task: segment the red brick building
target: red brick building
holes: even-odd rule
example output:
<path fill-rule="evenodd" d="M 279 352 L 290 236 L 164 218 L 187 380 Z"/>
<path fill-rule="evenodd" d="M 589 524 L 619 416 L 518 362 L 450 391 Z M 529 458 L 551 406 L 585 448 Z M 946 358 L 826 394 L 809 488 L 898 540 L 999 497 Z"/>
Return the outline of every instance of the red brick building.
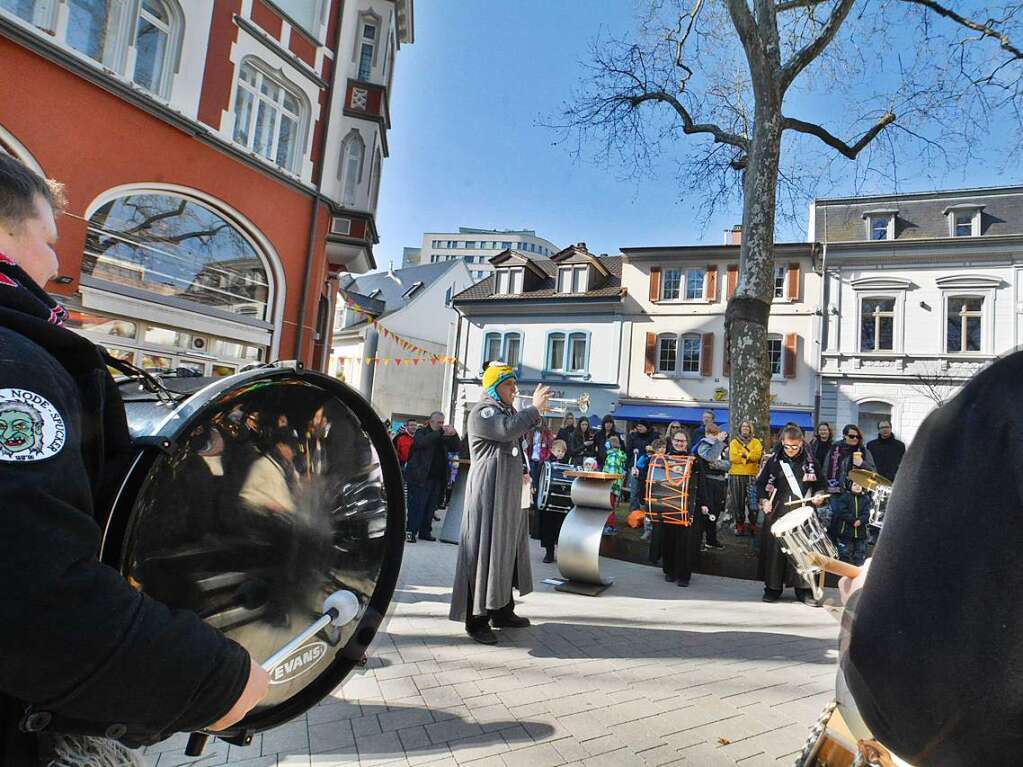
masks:
<path fill-rule="evenodd" d="M 76 330 L 144 367 L 189 367 L 207 374 L 226 374 L 254 361 L 296 358 L 321 369 L 326 365 L 338 274 L 374 268 L 375 212 L 387 142 L 389 92 L 397 51 L 414 40 L 411 0 L 0 0 L 0 148 L 66 184 L 70 204 L 59 222 L 61 279 L 47 287 L 71 308 Z"/>

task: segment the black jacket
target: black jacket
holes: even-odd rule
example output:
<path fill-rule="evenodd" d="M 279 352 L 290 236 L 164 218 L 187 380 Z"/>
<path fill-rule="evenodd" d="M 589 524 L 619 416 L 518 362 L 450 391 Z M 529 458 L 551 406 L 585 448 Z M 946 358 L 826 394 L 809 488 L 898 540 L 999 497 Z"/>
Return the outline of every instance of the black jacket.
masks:
<path fill-rule="evenodd" d="M 416 431 L 409 458 L 405 470 L 406 481 L 416 484 L 424 484 L 430 480 L 447 480 L 449 473 L 448 452 L 459 452 L 461 443 L 457 434 L 446 436 L 442 431 L 433 429 L 426 425 Z"/>
<path fill-rule="evenodd" d="M 842 668 L 863 718 L 879 741 L 910 763 L 932 767 L 1016 764 L 1023 749 L 1023 609 L 1018 595 L 1023 592 L 1023 572 L 1019 560 L 1023 545 L 1023 526 L 1017 523 L 1023 503 L 1023 398 L 1019 397 L 1023 373 L 1023 352 L 1002 358 L 972 378 L 954 399 L 931 413 L 914 437 L 914 451 L 908 452 L 896 479 L 864 589 L 849 604 L 855 616 L 847 643 L 843 641 Z"/>
<path fill-rule="evenodd" d="M 574 431 L 572 442 L 569 446 L 569 453 L 571 457 L 571 462 L 578 466 L 582 466 L 586 457 L 592 457 L 596 459 L 598 454 L 597 443 L 598 436 L 596 431 L 592 428 L 584 435 L 578 428 Z"/>
<path fill-rule="evenodd" d="M 131 745 L 154 742 L 173 733 L 198 729 L 222 717 L 240 695 L 249 676 L 248 652 L 188 611 L 173 610 L 135 590 L 117 571 L 97 561 L 101 530 L 111 493 L 122 477 L 122 463 L 131 453 L 123 403 L 95 345 L 47 320 L 53 302 L 33 284 L 26 288 L 0 288 L 0 417 L 26 391 L 37 397 L 35 413 L 43 420 L 42 451 L 31 454 L 10 437 L 9 417 L 0 429 L 0 581 L 6 589 L 0 612 L 0 762 L 7 767 L 35 764 L 39 738 L 19 730 L 19 720 L 51 732 L 109 735 Z M 58 423 L 64 425 L 64 440 L 56 438 Z"/>
<path fill-rule="evenodd" d="M 831 534 L 837 539 L 847 541 L 868 537 L 868 526 L 873 503 L 871 495 L 865 491 L 855 495 L 851 490 L 831 499 L 832 519 L 830 529 Z M 857 519 L 861 522 L 859 528 L 854 525 Z"/>
<path fill-rule="evenodd" d="M 877 472 L 890 480 L 894 480 L 906 451 L 906 447 L 904 443 L 894 437 L 883 439 L 879 437 L 868 443 L 867 447 L 875 462 Z"/>
<path fill-rule="evenodd" d="M 645 455 L 646 447 L 654 441 L 655 437 L 649 429 L 643 435 L 636 431 L 630 432 L 626 447 L 627 459 L 627 467 L 631 470 L 637 457 Z"/>

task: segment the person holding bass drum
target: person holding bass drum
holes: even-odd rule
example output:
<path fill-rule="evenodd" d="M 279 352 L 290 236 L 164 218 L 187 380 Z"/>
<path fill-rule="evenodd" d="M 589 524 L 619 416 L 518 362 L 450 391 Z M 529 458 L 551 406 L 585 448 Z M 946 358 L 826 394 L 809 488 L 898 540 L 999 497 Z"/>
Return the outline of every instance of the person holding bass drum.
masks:
<path fill-rule="evenodd" d="M 0 491 L 4 499 L 0 516 L 0 580 L 5 586 L 0 619 L 0 765 L 20 767 L 54 763 L 134 764 L 141 758 L 117 742 L 133 746 L 156 742 L 178 731 L 221 730 L 242 719 L 266 695 L 268 676 L 239 645 L 186 610 L 174 610 L 138 591 L 114 569 L 97 561 L 101 532 L 99 516 L 108 508 L 131 448 L 123 404 L 98 348 L 62 325 L 68 313 L 42 289 L 58 272 L 55 213 L 61 207 L 60 189 L 15 160 L 0 153 Z"/>

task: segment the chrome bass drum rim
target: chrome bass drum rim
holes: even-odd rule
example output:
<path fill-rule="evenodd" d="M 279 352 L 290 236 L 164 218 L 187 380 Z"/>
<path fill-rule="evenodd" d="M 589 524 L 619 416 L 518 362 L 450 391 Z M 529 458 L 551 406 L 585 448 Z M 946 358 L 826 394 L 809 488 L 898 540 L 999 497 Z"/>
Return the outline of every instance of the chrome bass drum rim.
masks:
<path fill-rule="evenodd" d="M 171 606 L 191 609 L 245 646 L 259 663 L 316 617 L 320 595 L 337 588 L 349 588 L 360 597 L 360 616 L 348 627 L 322 632 L 306 645 L 328 661 L 312 674 L 302 670 L 272 689 L 267 701 L 218 738 L 239 738 L 278 726 L 303 714 L 337 688 L 361 660 L 383 621 L 397 584 L 404 547 L 405 508 L 400 468 L 385 426 L 362 395 L 331 377 L 303 369 L 266 368 L 190 385 L 195 390 L 180 401 L 168 404 L 155 397 L 125 398 L 137 451 L 107 518 L 100 559 L 119 570 L 131 583 Z M 280 469 L 282 444 L 295 441 L 300 453 L 303 436 L 307 447 L 303 463 L 296 457 L 290 468 L 299 488 L 304 473 L 318 492 L 305 494 L 316 499 L 293 509 L 263 509 L 255 473 Z M 262 424 L 262 441 L 274 446 L 256 452 L 247 471 L 233 471 L 223 442 L 232 443 L 256 412 L 277 422 Z M 218 469 L 222 487 L 242 485 L 236 502 L 216 505 L 213 493 L 204 504 L 203 483 L 192 478 L 214 474 Z M 223 572 L 203 571 L 203 578 L 183 577 L 211 539 L 216 554 L 206 553 L 204 561 L 223 562 Z M 241 601 L 239 607 L 205 609 L 203 589 Z M 289 551 L 276 566 L 260 567 L 277 560 L 276 541 Z M 306 432 L 298 421 L 307 416 L 322 423 Z M 255 408 L 267 400 L 282 403 L 282 411 Z M 321 567 L 296 585 L 294 572 Z M 307 436 L 313 433 L 325 435 L 314 451 Z M 285 413 L 290 413 L 296 426 L 280 425 Z M 294 593 L 302 608 L 293 610 L 287 601 Z M 183 541 L 167 553 L 166 540 Z M 260 618 L 245 622 L 243 617 L 261 610 Z M 203 468 L 199 474 L 184 467 L 194 464 Z M 166 594 L 186 594 L 177 603 Z M 328 446 L 332 432 L 337 444 Z"/>

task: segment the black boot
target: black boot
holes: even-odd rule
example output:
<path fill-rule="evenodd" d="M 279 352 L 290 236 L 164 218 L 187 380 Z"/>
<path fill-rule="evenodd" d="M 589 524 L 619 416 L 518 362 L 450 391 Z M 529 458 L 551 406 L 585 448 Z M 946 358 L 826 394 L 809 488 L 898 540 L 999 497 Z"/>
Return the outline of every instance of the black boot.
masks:
<path fill-rule="evenodd" d="M 545 555 L 542 561 L 547 564 L 552 563 L 555 561 L 553 548 L 549 548 L 545 550 Z"/>

